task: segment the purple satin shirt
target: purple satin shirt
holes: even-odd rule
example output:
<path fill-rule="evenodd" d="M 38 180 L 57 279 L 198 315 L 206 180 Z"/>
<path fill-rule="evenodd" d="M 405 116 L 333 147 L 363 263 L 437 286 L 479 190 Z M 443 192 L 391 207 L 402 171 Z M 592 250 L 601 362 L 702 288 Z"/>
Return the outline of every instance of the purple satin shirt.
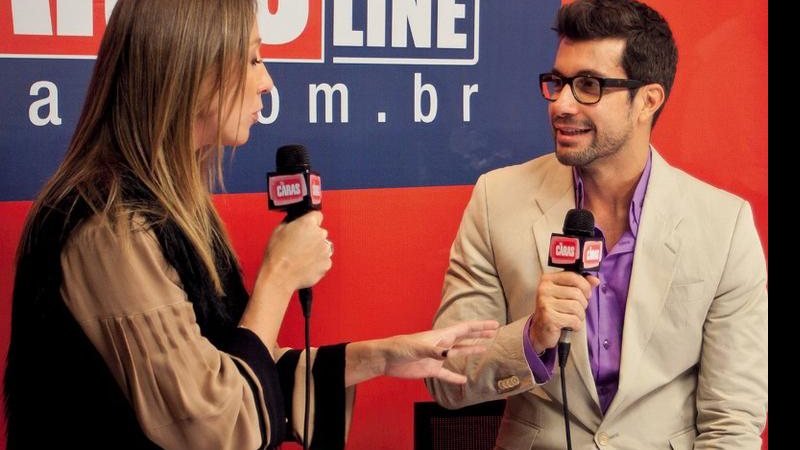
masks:
<path fill-rule="evenodd" d="M 604 248 L 604 255 L 598 276 L 601 282 L 597 287 L 593 288 L 586 314 L 586 330 L 589 360 L 602 411 L 606 412 L 618 389 L 622 337 L 628 289 L 630 280 L 636 239 L 643 203 L 651 169 L 651 155 L 650 155 L 633 195 L 629 209 L 629 227 L 611 250 Z M 529 334 L 531 318 L 524 330 L 523 343 L 526 358 L 537 384 L 550 381 L 556 358 L 556 348 L 550 348 L 540 358 L 533 349 Z M 583 207 L 583 182 L 577 169 L 573 169 L 576 203 L 579 207 Z M 601 229 L 595 227 L 596 232 L 602 233 Z"/>

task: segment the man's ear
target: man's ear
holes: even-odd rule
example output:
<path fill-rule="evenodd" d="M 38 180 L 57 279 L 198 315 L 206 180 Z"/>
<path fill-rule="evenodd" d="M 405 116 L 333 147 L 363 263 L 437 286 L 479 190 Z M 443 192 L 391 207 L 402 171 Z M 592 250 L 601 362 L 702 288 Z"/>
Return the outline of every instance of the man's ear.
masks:
<path fill-rule="evenodd" d="M 665 102 L 666 96 L 663 86 L 657 83 L 651 83 L 640 88 L 637 97 L 637 104 L 639 107 L 639 115 L 638 119 L 643 122 L 652 123 L 653 117 Z"/>

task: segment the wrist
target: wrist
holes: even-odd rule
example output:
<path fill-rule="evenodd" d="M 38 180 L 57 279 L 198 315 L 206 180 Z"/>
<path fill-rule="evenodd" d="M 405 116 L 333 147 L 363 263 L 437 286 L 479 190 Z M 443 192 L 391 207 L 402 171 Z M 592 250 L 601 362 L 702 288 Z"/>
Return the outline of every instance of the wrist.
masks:
<path fill-rule="evenodd" d="M 354 342 L 348 344 L 345 350 L 345 386 L 348 387 L 386 373 L 387 361 L 385 339 Z"/>
<path fill-rule="evenodd" d="M 543 356 L 546 350 L 547 350 L 547 346 L 540 342 L 534 330 L 535 329 L 534 324 L 535 316 L 532 314 L 529 320 L 527 328 L 528 338 L 531 347 L 536 355 L 539 357 Z"/>
<path fill-rule="evenodd" d="M 268 263 L 261 267 L 254 286 L 253 295 L 255 297 L 257 292 L 264 291 L 288 300 L 297 288 L 286 275 L 285 271 L 279 269 L 280 264 Z"/>
<path fill-rule="evenodd" d="M 547 348 L 544 344 L 540 343 L 534 334 L 532 328 L 529 336 L 530 336 L 531 347 L 538 357 L 543 356 Z"/>
<path fill-rule="evenodd" d="M 266 268 L 262 268 L 255 283 L 251 296 L 239 321 L 239 325 L 252 331 L 258 335 L 267 348 L 273 351 L 277 348 L 277 337 L 290 299 L 294 291 L 280 276 Z"/>

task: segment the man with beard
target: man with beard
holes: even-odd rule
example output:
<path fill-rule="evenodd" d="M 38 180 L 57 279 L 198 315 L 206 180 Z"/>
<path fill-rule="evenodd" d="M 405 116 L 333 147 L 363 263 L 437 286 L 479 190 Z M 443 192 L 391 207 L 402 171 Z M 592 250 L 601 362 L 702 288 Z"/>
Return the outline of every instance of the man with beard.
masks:
<path fill-rule="evenodd" d="M 767 302 L 765 261 L 748 202 L 702 182 L 669 165 L 650 143 L 651 131 L 670 92 L 677 66 L 677 49 L 668 24 L 658 12 L 633 0 L 577 0 L 560 8 L 555 29 L 560 39 L 552 71 L 540 75 L 540 91 L 548 102 L 556 152 L 521 164 L 492 171 L 479 177 L 453 245 L 434 327 L 442 327 L 466 319 L 495 319 L 504 324 L 484 354 L 447 359 L 446 367 L 469 376 L 467 386 L 448 386 L 434 379 L 426 382 L 436 401 L 450 409 L 501 398 L 508 400 L 496 447 L 509 450 L 565 448 L 561 371 L 555 363 L 561 329 L 572 328 L 572 349 L 565 366 L 571 434 L 575 448 L 666 449 L 701 448 L 760 449 L 767 404 Z M 551 233 L 561 232 L 567 210 L 578 207 L 594 213 L 595 235 L 604 237 L 603 260 L 596 277 L 547 267 Z"/>

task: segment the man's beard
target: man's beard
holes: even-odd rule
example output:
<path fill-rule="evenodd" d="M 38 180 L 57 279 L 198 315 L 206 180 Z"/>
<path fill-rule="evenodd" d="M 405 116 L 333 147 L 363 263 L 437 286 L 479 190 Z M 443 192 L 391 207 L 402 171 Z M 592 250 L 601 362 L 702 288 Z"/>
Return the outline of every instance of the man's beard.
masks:
<path fill-rule="evenodd" d="M 581 150 L 572 150 L 575 148 L 565 147 L 562 146 L 563 150 L 559 150 L 557 139 L 554 134 L 554 141 L 556 145 L 556 154 L 557 158 L 562 164 L 570 166 L 583 167 L 588 165 L 598 159 L 610 156 L 619 152 L 630 139 L 632 132 L 633 125 L 629 122 L 625 128 L 613 134 L 609 133 L 599 133 L 591 122 L 579 124 L 583 128 L 590 128 L 594 131 L 594 135 L 588 147 Z M 575 125 L 568 120 L 561 121 L 573 125 Z"/>

